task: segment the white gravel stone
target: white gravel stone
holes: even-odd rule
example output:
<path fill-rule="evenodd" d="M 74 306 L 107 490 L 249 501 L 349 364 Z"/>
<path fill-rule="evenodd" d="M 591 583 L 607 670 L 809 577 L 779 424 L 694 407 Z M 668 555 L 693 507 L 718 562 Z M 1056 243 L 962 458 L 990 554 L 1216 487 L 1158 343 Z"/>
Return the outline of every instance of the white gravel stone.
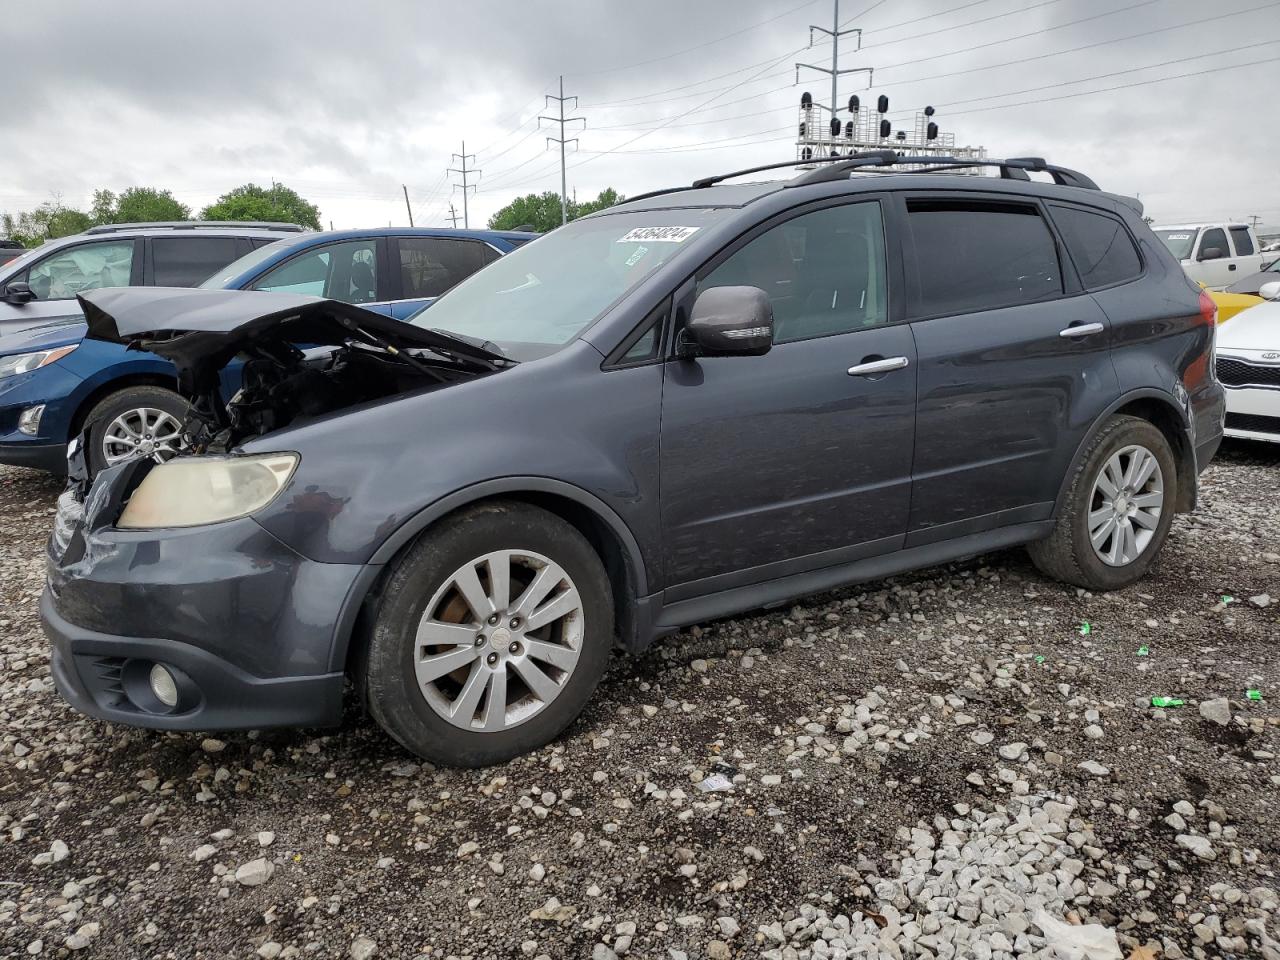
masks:
<path fill-rule="evenodd" d="M 1230 722 L 1231 716 L 1230 702 L 1225 698 L 1217 698 L 1202 702 L 1199 706 L 1200 716 L 1219 725 L 1225 725 Z"/>
<path fill-rule="evenodd" d="M 274 863 L 264 858 L 257 858 L 241 865 L 235 870 L 234 879 L 243 886 L 258 886 L 270 879 L 274 872 Z"/>

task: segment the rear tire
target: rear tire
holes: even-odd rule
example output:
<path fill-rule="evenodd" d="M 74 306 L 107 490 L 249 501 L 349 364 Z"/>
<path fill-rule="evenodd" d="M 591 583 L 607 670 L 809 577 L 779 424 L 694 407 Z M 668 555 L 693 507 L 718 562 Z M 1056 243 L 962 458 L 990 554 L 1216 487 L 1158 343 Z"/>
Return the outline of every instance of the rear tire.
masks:
<path fill-rule="evenodd" d="M 1119 416 L 1107 422 L 1091 441 L 1074 474 L 1053 532 L 1047 539 L 1027 545 L 1032 561 L 1041 572 L 1055 579 L 1090 590 L 1107 591 L 1126 587 L 1142 577 L 1162 548 L 1172 522 L 1177 496 L 1177 469 L 1172 450 L 1163 433 L 1150 422 L 1132 416 Z"/>
<path fill-rule="evenodd" d="M 88 432 L 88 462 L 91 474 L 95 474 L 109 466 L 133 457 L 127 456 L 131 442 L 138 451 L 134 456 L 149 456 L 161 462 L 176 455 L 179 449 L 178 434 L 188 411 L 187 402 L 174 391 L 158 386 L 143 385 L 124 388 L 107 396 L 91 409 L 85 420 L 84 427 Z"/>
<path fill-rule="evenodd" d="M 493 502 L 460 512 L 436 524 L 399 561 L 380 600 L 370 640 L 364 679 L 366 704 L 377 723 L 406 749 L 430 761 L 450 766 L 477 767 L 504 762 L 552 741 L 580 714 L 604 672 L 614 637 L 612 591 L 602 563 L 587 540 L 574 528 L 548 511 L 522 503 Z"/>

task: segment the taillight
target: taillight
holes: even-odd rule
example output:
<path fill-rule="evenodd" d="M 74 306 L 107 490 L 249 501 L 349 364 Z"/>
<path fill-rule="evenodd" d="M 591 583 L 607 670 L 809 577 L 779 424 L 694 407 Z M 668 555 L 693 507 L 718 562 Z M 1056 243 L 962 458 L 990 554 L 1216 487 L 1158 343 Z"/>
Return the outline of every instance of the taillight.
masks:
<path fill-rule="evenodd" d="M 1200 313 L 1205 324 L 1212 326 L 1216 325 L 1217 317 L 1217 305 L 1205 290 L 1200 290 L 1199 301 Z"/>

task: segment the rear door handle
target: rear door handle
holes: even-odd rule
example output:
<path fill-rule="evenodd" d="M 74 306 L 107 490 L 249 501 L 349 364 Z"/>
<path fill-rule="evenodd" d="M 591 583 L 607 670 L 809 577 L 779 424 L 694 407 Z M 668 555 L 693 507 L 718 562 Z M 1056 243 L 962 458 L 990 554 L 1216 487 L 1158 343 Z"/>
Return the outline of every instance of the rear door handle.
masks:
<path fill-rule="evenodd" d="M 1067 338 L 1077 338 L 1084 337 L 1103 332 L 1105 328 L 1102 323 L 1095 322 L 1083 324 L 1073 325 L 1060 331 L 1060 337 Z"/>
<path fill-rule="evenodd" d="M 864 362 L 851 367 L 847 371 L 848 375 L 865 377 L 878 375 L 906 368 L 909 364 L 908 357 L 893 357 Z"/>

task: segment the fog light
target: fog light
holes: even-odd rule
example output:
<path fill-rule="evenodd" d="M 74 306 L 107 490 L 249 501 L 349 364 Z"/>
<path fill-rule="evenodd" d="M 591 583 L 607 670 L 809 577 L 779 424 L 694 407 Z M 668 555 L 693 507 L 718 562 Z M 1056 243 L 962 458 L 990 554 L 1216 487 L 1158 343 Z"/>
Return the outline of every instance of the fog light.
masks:
<path fill-rule="evenodd" d="M 19 416 L 18 425 L 19 431 L 27 435 L 35 436 L 38 432 L 42 415 L 46 406 L 42 404 L 25 409 Z"/>
<path fill-rule="evenodd" d="M 151 690 L 155 696 L 164 706 L 172 708 L 178 703 L 178 693 L 176 681 L 170 671 L 160 664 L 156 664 L 151 668 L 149 677 Z"/>

